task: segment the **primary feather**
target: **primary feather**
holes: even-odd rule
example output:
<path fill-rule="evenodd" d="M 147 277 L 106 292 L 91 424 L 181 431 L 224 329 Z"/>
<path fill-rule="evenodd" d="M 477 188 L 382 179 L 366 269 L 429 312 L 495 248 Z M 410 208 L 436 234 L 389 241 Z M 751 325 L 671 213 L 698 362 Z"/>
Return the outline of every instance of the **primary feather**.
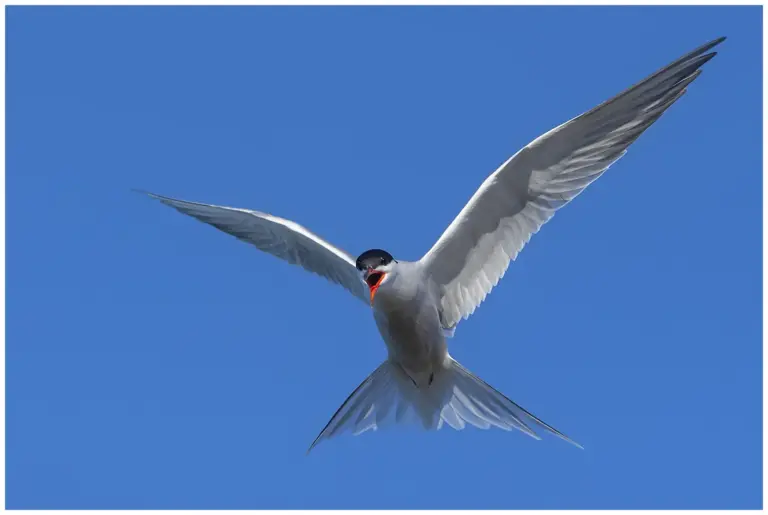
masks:
<path fill-rule="evenodd" d="M 362 301 L 368 304 L 368 292 L 355 267 L 355 259 L 344 251 L 332 245 L 295 222 L 257 211 L 180 200 L 144 192 L 151 197 L 183 213 L 213 226 L 289 263 L 301 266 L 306 269 L 344 287 Z"/>
<path fill-rule="evenodd" d="M 708 51 L 726 38 L 719 38 L 704 45 L 670 64 L 612 99 L 542 135 L 503 163 L 481 186 L 463 209 L 421 261 L 431 278 L 441 289 L 440 314 L 443 327 L 450 330 L 462 319 L 468 318 L 502 277 L 508 267 L 532 236 L 563 206 L 572 200 L 626 152 L 628 147 L 685 93 L 687 86 L 701 74 L 700 67 L 717 54 Z"/>

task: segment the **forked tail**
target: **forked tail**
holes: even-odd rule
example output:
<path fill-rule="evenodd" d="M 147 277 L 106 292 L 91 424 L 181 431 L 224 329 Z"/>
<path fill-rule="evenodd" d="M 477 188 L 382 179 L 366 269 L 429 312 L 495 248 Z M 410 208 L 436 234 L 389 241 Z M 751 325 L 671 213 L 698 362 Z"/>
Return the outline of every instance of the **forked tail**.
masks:
<path fill-rule="evenodd" d="M 392 424 L 403 423 L 415 418 L 427 429 L 439 430 L 445 423 L 458 431 L 468 424 L 485 430 L 493 426 L 506 430 L 517 429 L 536 439 L 540 439 L 527 423 L 531 421 L 547 431 L 578 447 L 583 447 L 515 403 L 469 371 L 452 358 L 448 357 L 444 368 L 435 374 L 432 384 L 419 388 L 399 365 L 388 360 L 384 362 L 353 391 L 337 411 L 309 448 L 308 453 L 321 441 L 349 430 L 355 435 Z"/>

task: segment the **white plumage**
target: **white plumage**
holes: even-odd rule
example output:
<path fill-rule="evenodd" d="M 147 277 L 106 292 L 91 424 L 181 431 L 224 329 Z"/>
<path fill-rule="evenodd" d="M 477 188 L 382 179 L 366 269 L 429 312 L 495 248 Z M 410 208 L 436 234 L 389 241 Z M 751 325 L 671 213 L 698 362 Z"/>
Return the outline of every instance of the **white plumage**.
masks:
<path fill-rule="evenodd" d="M 510 263 L 540 227 L 626 153 L 628 147 L 685 93 L 687 86 L 701 74 L 700 67 L 716 54 L 708 51 L 725 39 L 721 38 L 700 47 L 608 101 L 542 135 L 507 160 L 487 178 L 428 253 L 418 262 L 397 261 L 386 251 L 375 249 L 363 253 L 356 259 L 292 221 L 256 211 L 190 202 L 149 194 L 169 206 L 232 235 L 290 263 L 297 264 L 340 285 L 373 308 L 374 318 L 387 348 L 388 358 L 346 399 L 311 446 L 347 430 L 356 434 L 414 418 L 428 429 L 440 429 L 444 424 L 458 430 L 470 425 L 481 428 L 516 429 L 538 439 L 530 425 L 535 425 L 577 446 L 571 439 L 531 414 L 460 365 L 447 352 L 446 338 L 452 336 L 459 321 L 470 316 L 503 276 Z"/>

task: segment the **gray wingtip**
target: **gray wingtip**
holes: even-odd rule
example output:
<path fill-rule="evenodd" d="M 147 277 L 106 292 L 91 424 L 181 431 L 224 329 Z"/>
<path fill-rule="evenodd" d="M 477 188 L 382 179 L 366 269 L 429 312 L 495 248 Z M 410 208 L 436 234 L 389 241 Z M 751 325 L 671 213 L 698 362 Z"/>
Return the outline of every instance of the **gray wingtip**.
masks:
<path fill-rule="evenodd" d="M 198 203 L 186 201 L 183 201 L 169 197 L 157 194 L 143 189 L 131 188 L 131 192 L 140 194 L 145 195 L 150 198 L 157 200 L 162 203 L 170 206 L 175 207 L 175 203 L 192 204 L 198 204 Z"/>
<path fill-rule="evenodd" d="M 322 434 L 316 438 L 306 451 L 305 456 L 309 456 L 309 455 L 319 442 L 322 435 Z"/>
<path fill-rule="evenodd" d="M 131 188 L 130 190 L 131 192 L 148 196 L 152 198 L 160 198 L 159 196 L 149 191 L 138 188 Z"/>
<path fill-rule="evenodd" d="M 694 51 L 698 56 L 706 52 L 712 48 L 718 45 L 728 38 L 725 36 L 721 36 L 704 44 L 695 51 Z"/>

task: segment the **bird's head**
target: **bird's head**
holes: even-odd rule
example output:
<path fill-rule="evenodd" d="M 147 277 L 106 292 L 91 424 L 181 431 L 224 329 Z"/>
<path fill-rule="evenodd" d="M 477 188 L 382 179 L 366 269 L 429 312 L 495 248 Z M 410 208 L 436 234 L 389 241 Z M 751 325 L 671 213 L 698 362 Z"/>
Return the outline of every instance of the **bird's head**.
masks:
<path fill-rule="evenodd" d="M 356 267 L 360 271 L 362 278 L 367 285 L 370 291 L 370 300 L 372 305 L 377 291 L 382 284 L 390 277 L 394 270 L 394 265 L 398 262 L 387 252 L 380 249 L 371 249 L 361 254 L 356 261 Z"/>

